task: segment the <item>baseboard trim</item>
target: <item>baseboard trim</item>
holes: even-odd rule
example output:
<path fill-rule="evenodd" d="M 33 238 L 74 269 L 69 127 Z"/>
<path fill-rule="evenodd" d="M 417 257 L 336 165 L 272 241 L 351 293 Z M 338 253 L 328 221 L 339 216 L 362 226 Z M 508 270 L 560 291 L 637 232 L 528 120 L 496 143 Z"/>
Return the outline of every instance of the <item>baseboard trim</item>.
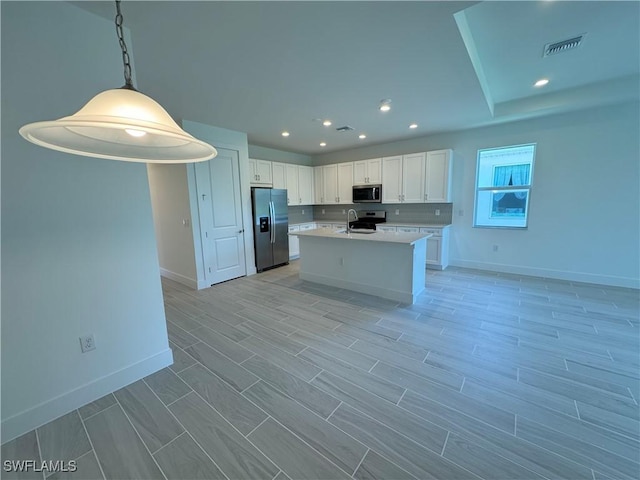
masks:
<path fill-rule="evenodd" d="M 199 289 L 198 281 L 185 276 L 163 268 L 160 269 L 161 276 L 168 278 L 184 285 L 191 288 L 195 289 Z"/>
<path fill-rule="evenodd" d="M 168 348 L 159 353 L 120 370 L 87 383 L 79 387 L 3 420 L 1 424 L 1 443 L 3 444 L 13 439 L 83 406 L 172 364 L 173 360 L 172 350 Z"/>
<path fill-rule="evenodd" d="M 582 272 L 572 272 L 542 268 L 531 267 L 483 262 L 479 262 L 456 259 L 450 260 L 449 265 L 465 268 L 470 268 L 505 273 L 516 274 L 578 282 L 636 289 L 640 289 L 640 279 L 588 273 Z"/>

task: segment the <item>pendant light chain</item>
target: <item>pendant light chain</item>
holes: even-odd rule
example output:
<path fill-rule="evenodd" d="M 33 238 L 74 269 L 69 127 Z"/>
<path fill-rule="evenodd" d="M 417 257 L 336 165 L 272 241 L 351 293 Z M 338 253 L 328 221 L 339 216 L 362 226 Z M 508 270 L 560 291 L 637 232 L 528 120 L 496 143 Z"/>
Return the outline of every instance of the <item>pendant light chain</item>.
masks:
<path fill-rule="evenodd" d="M 120 7 L 121 0 L 115 0 L 117 14 L 115 18 L 116 30 L 119 42 L 121 48 L 124 67 L 124 71 L 125 85 L 121 88 L 125 88 L 135 90 L 132 80 L 132 71 L 128 52 L 124 37 L 122 23 L 123 25 L 123 16 Z"/>

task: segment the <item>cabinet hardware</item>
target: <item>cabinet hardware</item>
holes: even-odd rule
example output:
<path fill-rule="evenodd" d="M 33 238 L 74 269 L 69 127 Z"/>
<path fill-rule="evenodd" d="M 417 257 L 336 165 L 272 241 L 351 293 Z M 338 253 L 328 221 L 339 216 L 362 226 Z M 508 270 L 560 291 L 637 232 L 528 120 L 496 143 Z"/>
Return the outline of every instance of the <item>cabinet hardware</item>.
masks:
<path fill-rule="evenodd" d="M 302 204 L 302 201 L 300 197 L 299 200 L 299 204 Z"/>

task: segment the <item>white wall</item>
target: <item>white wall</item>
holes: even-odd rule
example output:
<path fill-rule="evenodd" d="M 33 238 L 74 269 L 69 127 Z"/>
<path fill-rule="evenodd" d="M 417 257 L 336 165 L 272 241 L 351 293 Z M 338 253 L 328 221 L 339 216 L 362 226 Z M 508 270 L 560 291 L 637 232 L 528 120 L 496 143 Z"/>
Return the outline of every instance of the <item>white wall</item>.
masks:
<path fill-rule="evenodd" d="M 65 2 L 2 2 L 2 216 L 2 306 L 1 347 L 2 438 L 3 442 L 172 363 L 166 330 L 146 169 L 144 165 L 94 159 L 55 152 L 28 143 L 18 135 L 18 128 L 25 123 L 69 115 L 99 91 L 123 85 L 121 60 L 113 24 Z M 82 355 L 78 336 L 94 332 L 98 349 Z"/>
<path fill-rule="evenodd" d="M 150 164 L 147 167 L 160 266 L 162 275 L 196 289 L 197 285 L 197 279 L 193 232 L 191 224 L 192 220 L 198 221 L 197 211 L 192 214 L 189 198 L 189 192 L 187 176 L 187 166 L 183 164 L 170 165 Z"/>
<path fill-rule="evenodd" d="M 457 155 L 454 165 L 453 191 L 454 207 L 450 260 L 452 265 L 640 288 L 640 145 L 638 140 L 640 109 L 638 103 L 634 102 L 482 128 L 435 135 L 314 157 L 313 164 L 325 164 L 337 161 L 349 161 L 393 154 L 453 148 Z M 537 142 L 528 230 L 472 228 L 473 216 L 477 149 L 521 144 Z M 498 251 L 493 253 L 493 245 L 498 245 Z"/>

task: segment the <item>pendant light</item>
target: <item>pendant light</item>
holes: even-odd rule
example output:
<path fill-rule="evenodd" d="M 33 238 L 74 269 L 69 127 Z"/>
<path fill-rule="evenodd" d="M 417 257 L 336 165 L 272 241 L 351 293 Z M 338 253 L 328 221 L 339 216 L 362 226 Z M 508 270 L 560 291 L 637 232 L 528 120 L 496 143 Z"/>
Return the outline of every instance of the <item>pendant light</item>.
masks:
<path fill-rule="evenodd" d="M 120 8 L 120 0 L 116 0 L 116 30 L 122 53 L 124 68 L 125 85 L 121 88 L 107 90 L 98 94 L 75 114 L 52 121 L 45 121 L 28 124 L 19 129 L 19 133 L 28 141 L 47 148 L 84 156 L 133 162 L 174 164 L 205 161 L 215 157 L 218 151 L 212 146 L 195 138 L 180 128 L 160 104 L 135 89 L 131 77 L 131 68 L 122 28 L 123 17 Z"/>

